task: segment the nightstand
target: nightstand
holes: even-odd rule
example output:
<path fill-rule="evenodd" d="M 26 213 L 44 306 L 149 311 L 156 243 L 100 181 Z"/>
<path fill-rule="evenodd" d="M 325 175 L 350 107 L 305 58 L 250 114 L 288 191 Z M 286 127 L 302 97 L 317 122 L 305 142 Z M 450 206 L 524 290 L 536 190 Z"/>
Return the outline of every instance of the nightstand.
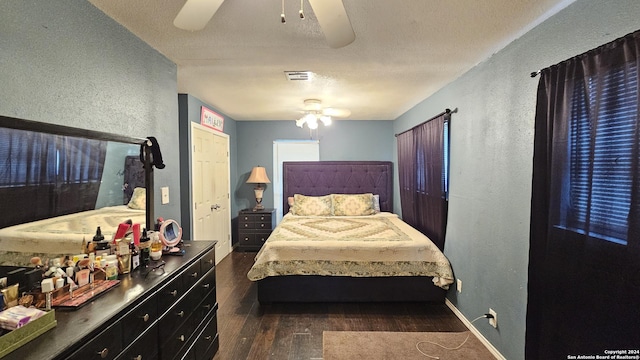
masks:
<path fill-rule="evenodd" d="M 240 251 L 259 251 L 264 243 L 270 235 L 274 228 L 276 219 L 275 209 L 267 209 L 257 210 L 247 209 L 239 211 L 238 224 L 238 237 L 239 239 L 237 249 Z"/>

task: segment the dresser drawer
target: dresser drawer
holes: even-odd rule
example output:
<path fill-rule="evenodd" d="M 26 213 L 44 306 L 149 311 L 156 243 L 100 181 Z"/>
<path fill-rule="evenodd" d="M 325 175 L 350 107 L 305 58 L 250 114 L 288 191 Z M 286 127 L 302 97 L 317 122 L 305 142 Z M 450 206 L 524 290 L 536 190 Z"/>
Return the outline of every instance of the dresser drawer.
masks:
<path fill-rule="evenodd" d="M 113 359 L 123 350 L 122 341 L 122 327 L 121 322 L 117 322 L 100 333 L 68 358 L 70 360 L 90 360 Z M 81 331 L 80 326 L 77 330 Z"/>
<path fill-rule="evenodd" d="M 162 314 L 182 296 L 184 292 L 183 280 L 182 276 L 176 276 L 169 284 L 165 286 L 155 295 L 157 298 L 158 314 Z"/>
<path fill-rule="evenodd" d="M 161 342 L 161 348 L 160 352 L 162 360 L 168 360 L 176 358 L 178 354 L 186 352 L 185 346 L 189 341 L 190 338 L 193 334 L 195 327 L 192 321 L 187 321 L 177 328 L 176 331 L 166 338 Z M 162 327 L 160 330 L 162 331 Z"/>
<path fill-rule="evenodd" d="M 212 290 L 215 294 L 216 278 L 215 269 L 213 269 L 206 274 L 197 285 L 196 287 L 201 299 L 205 298 Z"/>
<path fill-rule="evenodd" d="M 216 295 L 215 290 L 214 292 L 210 292 L 194 310 L 194 316 L 198 319 L 204 319 L 212 312 L 218 311 L 217 310 Z"/>
<path fill-rule="evenodd" d="M 157 359 L 158 349 L 158 329 L 156 324 L 146 332 L 116 359 L 117 360 L 146 360 Z"/>
<path fill-rule="evenodd" d="M 203 256 L 204 257 L 200 260 L 200 264 L 201 270 L 203 274 L 207 272 L 215 266 L 215 252 L 216 251 L 212 250 Z"/>
<path fill-rule="evenodd" d="M 196 360 L 208 360 L 212 359 L 218 347 L 217 317 L 214 313 L 213 317 L 203 330 L 199 335 L 194 347 L 195 351 L 195 356 Z"/>
<path fill-rule="evenodd" d="M 173 332 L 179 327 L 180 327 L 189 320 L 200 321 L 203 319 L 201 318 L 198 319 L 194 316 L 190 316 L 194 311 L 202 299 L 199 292 L 195 291 L 191 291 L 173 307 L 168 311 L 160 321 L 159 336 L 160 342 L 161 344 L 170 338 Z"/>
<path fill-rule="evenodd" d="M 123 319 L 123 331 L 125 344 L 129 341 L 133 340 L 139 336 L 145 330 L 158 318 L 157 296 L 152 296 L 143 302 L 127 315 Z"/>
<path fill-rule="evenodd" d="M 194 263 L 181 275 L 183 279 L 183 283 L 184 289 L 188 291 L 202 276 L 203 274 L 200 267 L 200 261 Z"/>

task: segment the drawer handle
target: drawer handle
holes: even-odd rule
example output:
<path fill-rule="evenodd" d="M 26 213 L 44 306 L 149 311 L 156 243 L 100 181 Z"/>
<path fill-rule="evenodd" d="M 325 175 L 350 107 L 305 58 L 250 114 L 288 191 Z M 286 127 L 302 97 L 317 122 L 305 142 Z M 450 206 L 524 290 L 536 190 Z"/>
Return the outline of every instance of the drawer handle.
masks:
<path fill-rule="evenodd" d="M 191 274 L 189 275 L 194 278 L 198 277 L 198 272 L 195 272 Z"/>
<path fill-rule="evenodd" d="M 108 355 L 108 348 L 105 348 L 101 351 L 97 352 L 98 355 L 102 358 L 106 358 Z"/>
<path fill-rule="evenodd" d="M 261 227 L 264 228 L 265 226 L 265 224 L 261 224 Z"/>
<path fill-rule="evenodd" d="M 215 262 L 214 261 L 213 259 L 210 259 L 206 261 L 206 264 L 211 265 Z"/>
<path fill-rule="evenodd" d="M 203 305 L 203 308 L 207 310 L 211 309 L 211 305 L 209 304 L 205 305 Z"/>
<path fill-rule="evenodd" d="M 184 311 L 179 311 L 181 312 L 176 313 L 176 316 L 180 317 L 184 317 L 185 313 Z"/>
<path fill-rule="evenodd" d="M 201 286 L 205 289 L 209 289 L 210 288 L 210 284 L 205 284 Z"/>
<path fill-rule="evenodd" d="M 248 224 L 244 224 L 244 227 L 247 228 L 248 226 Z"/>
<path fill-rule="evenodd" d="M 170 295 L 174 297 L 177 296 L 177 290 L 172 290 L 174 291 L 169 292 Z"/>
<path fill-rule="evenodd" d="M 141 360 L 143 359 L 142 355 L 138 355 L 138 356 L 132 358 L 132 360 Z"/>
<path fill-rule="evenodd" d="M 186 341 L 185 340 L 185 339 L 184 335 L 180 335 L 177 339 L 181 341 L 182 342 Z"/>
<path fill-rule="evenodd" d="M 247 237 L 245 237 L 244 240 L 247 241 L 250 239 Z"/>
<path fill-rule="evenodd" d="M 149 318 L 150 318 L 149 314 L 145 314 L 145 315 L 139 317 L 144 320 L 142 321 L 144 322 L 148 322 Z"/>
<path fill-rule="evenodd" d="M 212 339 L 212 336 L 208 335 L 210 336 L 206 336 L 205 339 L 206 340 L 208 341 Z"/>

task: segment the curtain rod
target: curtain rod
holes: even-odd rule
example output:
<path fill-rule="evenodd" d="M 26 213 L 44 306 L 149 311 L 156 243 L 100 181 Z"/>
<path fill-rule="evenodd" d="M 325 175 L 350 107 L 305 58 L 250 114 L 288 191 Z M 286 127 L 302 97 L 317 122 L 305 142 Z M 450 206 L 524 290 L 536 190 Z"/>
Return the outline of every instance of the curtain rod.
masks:
<path fill-rule="evenodd" d="M 626 40 L 626 39 L 640 36 L 640 30 L 630 33 L 606 43 L 599 46 L 595 48 L 574 56 L 570 58 L 564 60 L 556 64 L 543 69 L 538 70 L 530 73 L 531 78 L 533 78 L 540 74 L 544 70 L 551 67 L 564 63 L 573 59 L 579 58 L 589 54 L 599 53 L 611 45 L 611 44 L 620 43 Z"/>
<path fill-rule="evenodd" d="M 412 130 L 419 126 L 420 126 L 444 115 L 447 115 L 445 119 L 445 121 L 449 121 L 450 119 L 450 114 L 452 113 L 456 113 L 458 109 L 456 107 L 454 110 L 450 110 L 448 107 L 445 111 L 423 122 L 416 125 L 411 128 L 399 133 L 395 134 L 395 138 L 396 137 L 404 133 Z"/>

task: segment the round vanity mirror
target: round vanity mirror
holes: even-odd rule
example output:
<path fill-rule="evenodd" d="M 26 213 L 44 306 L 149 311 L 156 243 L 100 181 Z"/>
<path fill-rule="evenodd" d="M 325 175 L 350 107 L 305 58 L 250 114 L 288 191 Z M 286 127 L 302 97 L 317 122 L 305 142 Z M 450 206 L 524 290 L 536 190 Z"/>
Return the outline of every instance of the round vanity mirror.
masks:
<path fill-rule="evenodd" d="M 163 221 L 160 227 L 159 232 L 159 237 L 164 246 L 171 248 L 177 245 L 181 241 L 182 237 L 182 229 L 179 225 L 177 221 L 170 219 Z"/>

